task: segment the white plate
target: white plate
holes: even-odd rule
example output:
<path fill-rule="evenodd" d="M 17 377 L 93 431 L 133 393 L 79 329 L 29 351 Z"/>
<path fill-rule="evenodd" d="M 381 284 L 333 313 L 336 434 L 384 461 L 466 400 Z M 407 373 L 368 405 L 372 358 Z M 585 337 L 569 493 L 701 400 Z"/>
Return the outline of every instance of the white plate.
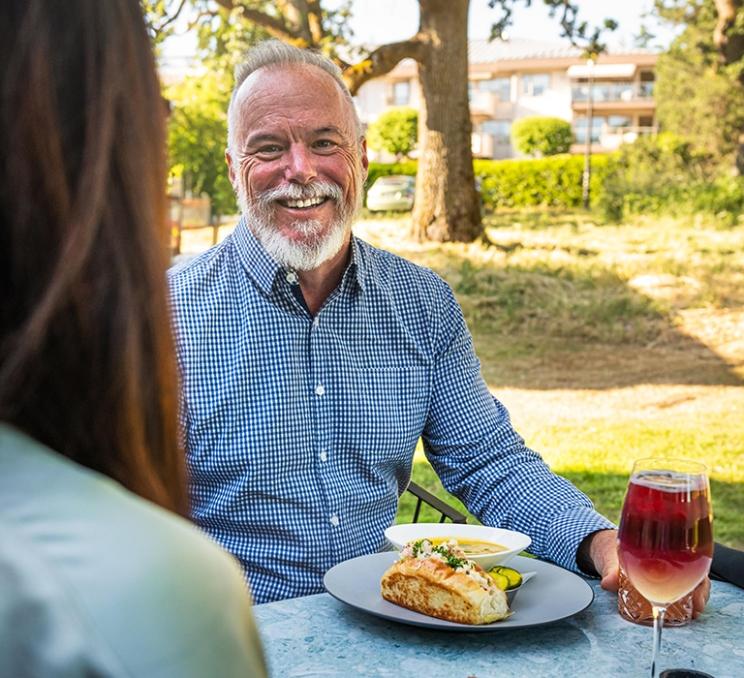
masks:
<path fill-rule="evenodd" d="M 536 575 L 533 581 L 523 587 L 512 606 L 513 613 L 508 619 L 484 625 L 469 625 L 449 622 L 415 612 L 389 602 L 381 597 L 380 582 L 383 574 L 398 557 L 396 552 L 384 552 L 360 557 L 342 562 L 329 570 L 324 577 L 324 584 L 329 594 L 352 607 L 388 620 L 416 626 L 453 631 L 478 632 L 504 631 L 547 624 L 567 618 L 584 610 L 592 603 L 594 596 L 592 588 L 580 577 L 559 567 L 539 560 L 516 556 L 509 565 L 520 571 L 535 571 Z"/>
<path fill-rule="evenodd" d="M 394 547 L 400 550 L 409 542 L 424 538 L 447 537 L 488 541 L 504 546 L 507 550 L 492 554 L 476 555 L 468 555 L 468 559 L 472 560 L 487 570 L 497 565 L 504 565 L 531 544 L 531 538 L 525 534 L 510 530 L 476 525 L 445 523 L 414 523 L 393 525 L 385 530 L 385 536 Z"/>

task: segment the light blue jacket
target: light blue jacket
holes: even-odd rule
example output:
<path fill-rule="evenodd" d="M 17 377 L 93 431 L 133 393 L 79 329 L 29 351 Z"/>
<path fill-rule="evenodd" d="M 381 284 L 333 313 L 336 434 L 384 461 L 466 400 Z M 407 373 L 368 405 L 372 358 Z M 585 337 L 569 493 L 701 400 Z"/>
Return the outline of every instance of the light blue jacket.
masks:
<path fill-rule="evenodd" d="M 13 428 L 0 423 L 0 677 L 114 676 L 192 678 L 265 676 L 264 661 L 252 616 L 250 599 L 237 562 L 186 521 L 134 495 L 109 478 L 81 466 L 43 446 Z"/>

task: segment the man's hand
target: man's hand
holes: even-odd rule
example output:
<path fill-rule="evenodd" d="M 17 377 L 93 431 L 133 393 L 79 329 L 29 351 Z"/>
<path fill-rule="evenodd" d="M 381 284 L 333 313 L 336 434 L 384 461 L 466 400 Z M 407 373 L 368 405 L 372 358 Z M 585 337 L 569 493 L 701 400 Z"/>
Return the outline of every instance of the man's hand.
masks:
<path fill-rule="evenodd" d="M 601 580 L 600 584 L 605 590 L 617 592 L 619 584 L 619 565 L 617 551 L 617 530 L 600 530 L 586 537 L 580 546 L 577 560 L 582 569 L 588 569 L 586 565 L 594 569 Z"/>
<path fill-rule="evenodd" d="M 576 561 L 582 566 L 582 562 L 592 566 L 601 580 L 600 584 L 603 589 L 616 592 L 619 586 L 619 564 L 617 552 L 617 530 L 601 530 L 586 537 L 580 546 Z M 709 599 L 711 586 L 710 579 L 706 577 L 696 588 L 693 593 L 693 618 L 697 618 L 703 611 Z"/>

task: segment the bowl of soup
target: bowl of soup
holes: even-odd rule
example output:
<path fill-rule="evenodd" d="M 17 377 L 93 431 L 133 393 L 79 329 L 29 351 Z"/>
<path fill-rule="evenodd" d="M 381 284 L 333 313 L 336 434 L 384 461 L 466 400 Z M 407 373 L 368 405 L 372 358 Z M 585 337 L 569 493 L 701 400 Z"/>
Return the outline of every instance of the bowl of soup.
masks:
<path fill-rule="evenodd" d="M 433 545 L 445 543 L 452 540 L 457 542 L 457 546 L 472 560 L 487 570 L 497 565 L 503 565 L 531 545 L 531 538 L 525 534 L 511 530 L 475 525 L 444 523 L 414 523 L 390 526 L 385 532 L 385 536 L 391 546 L 398 550 L 402 549 L 407 543 L 421 539 L 429 539 Z"/>

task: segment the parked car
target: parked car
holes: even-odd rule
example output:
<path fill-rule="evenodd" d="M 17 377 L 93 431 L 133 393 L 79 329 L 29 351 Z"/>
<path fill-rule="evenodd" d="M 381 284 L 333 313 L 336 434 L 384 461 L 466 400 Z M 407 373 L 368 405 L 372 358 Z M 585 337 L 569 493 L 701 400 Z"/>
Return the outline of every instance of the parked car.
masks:
<path fill-rule="evenodd" d="M 367 192 L 367 208 L 371 211 L 407 211 L 412 209 L 414 200 L 415 188 L 415 177 L 403 175 L 379 176 Z"/>

